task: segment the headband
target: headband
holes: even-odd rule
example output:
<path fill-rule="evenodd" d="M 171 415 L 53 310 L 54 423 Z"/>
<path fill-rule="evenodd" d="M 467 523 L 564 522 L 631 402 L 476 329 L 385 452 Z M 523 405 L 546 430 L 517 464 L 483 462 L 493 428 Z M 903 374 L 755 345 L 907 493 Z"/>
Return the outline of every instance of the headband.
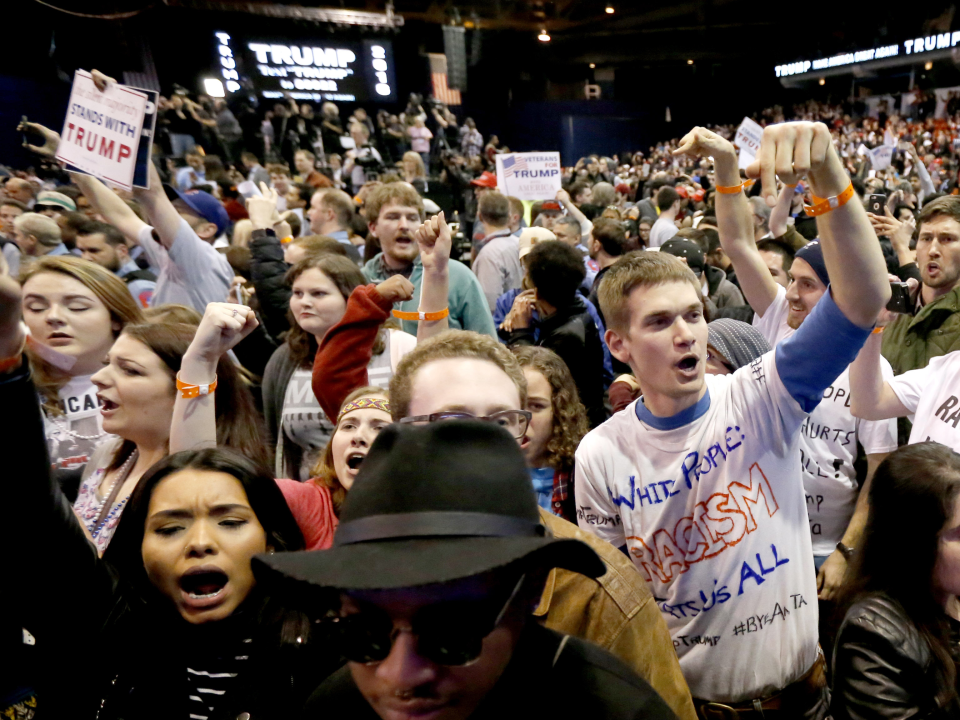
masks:
<path fill-rule="evenodd" d="M 348 403 L 343 406 L 337 418 L 337 426 L 344 416 L 350 412 L 361 409 L 377 409 L 391 415 L 389 400 L 383 399 L 377 399 L 362 397 Z"/>

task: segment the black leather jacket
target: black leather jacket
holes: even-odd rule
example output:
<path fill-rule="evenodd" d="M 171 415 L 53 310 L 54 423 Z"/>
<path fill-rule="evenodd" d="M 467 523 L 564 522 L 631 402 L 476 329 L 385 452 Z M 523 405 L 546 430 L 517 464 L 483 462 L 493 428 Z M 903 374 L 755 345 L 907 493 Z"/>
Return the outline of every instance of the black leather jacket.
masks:
<path fill-rule="evenodd" d="M 938 707 L 935 699 L 937 690 L 931 649 L 900 605 L 887 596 L 878 594 L 863 598 L 848 610 L 839 631 L 834 652 L 834 684 L 831 711 L 835 720 L 899 719 L 940 720 L 960 717 L 960 703 L 955 699 L 945 707 Z M 957 660 L 960 623 L 950 618 L 951 655 Z"/>

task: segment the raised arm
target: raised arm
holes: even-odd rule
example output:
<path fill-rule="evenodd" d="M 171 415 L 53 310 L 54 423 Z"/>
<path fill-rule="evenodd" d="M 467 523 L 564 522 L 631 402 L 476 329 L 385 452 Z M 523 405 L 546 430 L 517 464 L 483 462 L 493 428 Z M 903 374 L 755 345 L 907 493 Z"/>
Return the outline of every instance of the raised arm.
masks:
<path fill-rule="evenodd" d="M 134 195 L 144 209 L 164 248 L 170 250 L 174 243 L 181 225 L 182 219 L 172 203 L 167 197 L 163 188 L 161 179 L 154 163 L 150 162 L 148 166 L 149 178 L 149 189 L 135 189 Z"/>
<path fill-rule="evenodd" d="M 216 381 L 216 370 L 221 357 L 253 331 L 259 325 L 254 311 L 247 306 L 227 303 L 209 303 L 193 340 L 183 356 L 178 377 L 182 382 L 193 385 L 208 385 Z M 181 392 L 177 391 L 170 431 L 170 454 L 184 450 L 217 447 L 215 391 L 192 398 L 183 398 Z"/>
<path fill-rule="evenodd" d="M 372 285 L 358 286 L 350 295 L 344 315 L 324 336 L 315 355 L 312 373 L 312 386 L 314 394 L 329 419 L 335 421 L 346 397 L 354 390 L 369 384 L 367 369 L 380 326 L 389 318 L 394 303 L 411 299 L 414 292 L 414 285 L 402 275 L 395 275 L 376 286 Z"/>
<path fill-rule="evenodd" d="M 884 236 L 888 237 L 897 255 L 899 266 L 903 267 L 916 262 L 916 251 L 910 249 L 909 245 L 915 228 L 896 219 L 887 204 L 884 209 L 884 216 L 873 214 L 867 214 L 875 233 L 879 236 Z"/>
<path fill-rule="evenodd" d="M 567 191 L 560 189 L 556 195 L 556 199 L 566 210 L 580 225 L 581 229 L 581 236 L 587 236 L 591 231 L 593 226 L 591 221 L 580 211 L 572 201 Z"/>
<path fill-rule="evenodd" d="M 71 178 L 98 213 L 103 216 L 106 222 L 119 229 L 128 240 L 135 243 L 139 243 L 139 235 L 142 229 L 147 226 L 120 197 L 102 182 L 92 176 L 79 173 L 71 173 Z"/>
<path fill-rule="evenodd" d="M 414 233 L 420 249 L 420 257 L 423 268 L 419 311 L 426 313 L 441 312 L 449 307 L 449 261 L 452 245 L 452 235 L 442 212 L 421 225 Z M 418 341 L 422 341 L 449 329 L 448 318 L 445 316 L 438 320 L 419 320 L 417 335 Z"/>
<path fill-rule="evenodd" d="M 71 178 L 98 213 L 110 224 L 116 227 L 132 242 L 137 242 L 140 230 L 146 225 L 119 196 L 99 180 L 89 175 L 78 173 L 70 173 Z M 27 144 L 26 147 L 39 155 L 52 160 L 55 156 L 60 140 L 60 135 L 54 131 L 36 123 L 22 122 L 17 129 L 23 132 L 30 132 L 43 137 L 45 143 L 41 146 Z"/>
<path fill-rule="evenodd" d="M 935 190 L 930 174 L 919 156 L 916 146 L 911 142 L 900 142 L 899 149 L 908 153 L 911 158 L 911 164 L 916 171 L 921 184 L 921 191 L 918 195 L 918 204 L 922 202 L 924 197 L 934 194 Z"/>
<path fill-rule="evenodd" d="M 856 417 L 866 420 L 880 420 L 908 416 L 911 411 L 905 407 L 888 382 L 883 379 L 881 369 L 881 350 L 882 334 L 874 333 L 867 340 L 851 366 L 849 375 L 851 398 L 851 413 Z M 887 313 L 882 313 L 881 321 L 886 320 Z"/>
<path fill-rule="evenodd" d="M 717 192 L 716 197 L 716 213 L 721 246 L 732 262 L 745 298 L 754 310 L 762 317 L 777 296 L 777 285 L 757 249 L 753 229 L 753 214 L 743 192 L 727 193 Z M 736 151 L 729 141 L 704 128 L 696 127 L 681 140 L 680 146 L 673 154 L 685 154 L 695 157 L 712 156 L 715 164 L 716 183 L 720 186 L 735 187 L 741 184 Z"/>
<path fill-rule="evenodd" d="M 849 321 L 862 328 L 871 327 L 891 296 L 884 259 L 876 236 L 866 216 L 866 212 L 854 195 L 853 199 L 817 217 L 817 225 L 825 262 L 831 281 L 830 291 L 837 306 Z M 829 129 L 822 123 L 795 122 L 769 126 L 764 129 L 758 160 L 747 168 L 747 175 L 762 180 L 762 196 L 771 207 L 776 203 L 776 176 L 788 184 L 794 184 L 805 176 L 809 177 L 812 193 L 819 198 L 828 199 L 843 195 L 851 183 L 833 144 Z"/>

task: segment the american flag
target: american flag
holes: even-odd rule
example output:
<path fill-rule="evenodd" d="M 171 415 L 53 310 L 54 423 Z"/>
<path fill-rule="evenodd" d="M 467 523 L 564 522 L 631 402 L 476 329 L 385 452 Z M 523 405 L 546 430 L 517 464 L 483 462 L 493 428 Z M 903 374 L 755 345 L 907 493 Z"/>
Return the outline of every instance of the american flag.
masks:
<path fill-rule="evenodd" d="M 462 101 L 460 91 L 448 88 L 447 81 L 447 62 L 445 54 L 428 53 L 430 65 L 433 94 L 437 100 L 447 105 L 460 105 Z"/>
<path fill-rule="evenodd" d="M 526 161 L 521 157 L 514 155 L 507 158 L 503 159 L 502 164 L 504 171 L 504 176 L 507 177 L 514 175 L 516 172 L 527 169 Z"/>

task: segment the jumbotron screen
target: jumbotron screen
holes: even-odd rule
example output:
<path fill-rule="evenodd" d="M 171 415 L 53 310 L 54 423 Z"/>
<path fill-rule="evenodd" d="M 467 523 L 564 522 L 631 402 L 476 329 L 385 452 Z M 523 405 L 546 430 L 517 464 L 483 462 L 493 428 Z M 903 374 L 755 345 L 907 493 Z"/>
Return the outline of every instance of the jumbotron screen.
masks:
<path fill-rule="evenodd" d="M 219 31 L 215 35 L 215 52 L 226 93 L 231 94 L 249 86 L 264 99 L 291 97 L 297 100 L 359 102 L 396 102 L 396 91 L 392 47 L 390 40 L 368 39 L 354 41 L 319 38 L 312 40 L 296 40 L 233 35 Z"/>

